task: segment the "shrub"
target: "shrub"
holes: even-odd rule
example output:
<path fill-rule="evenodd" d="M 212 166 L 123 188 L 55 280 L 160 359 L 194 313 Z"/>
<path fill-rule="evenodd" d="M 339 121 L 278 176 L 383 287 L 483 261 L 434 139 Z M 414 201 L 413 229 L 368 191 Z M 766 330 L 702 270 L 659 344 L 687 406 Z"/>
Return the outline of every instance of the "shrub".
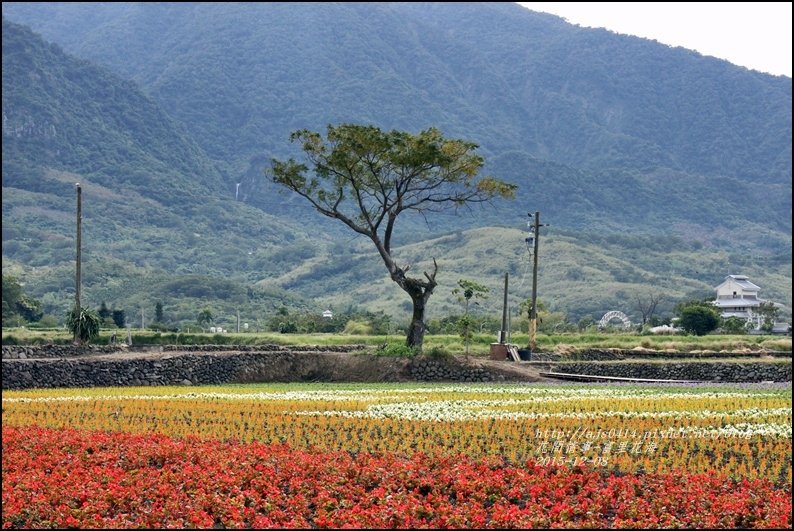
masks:
<path fill-rule="evenodd" d="M 418 351 L 413 347 L 411 347 L 403 343 L 385 343 L 380 345 L 379 345 L 374 354 L 378 356 L 405 357 L 415 357 Z"/>
<path fill-rule="evenodd" d="M 37 329 L 58 328 L 58 323 L 57 318 L 51 315 L 46 314 L 37 322 L 31 323 L 27 326 L 32 329 Z"/>
<path fill-rule="evenodd" d="M 178 329 L 175 327 L 167 325 L 161 322 L 155 322 L 150 324 L 148 328 L 153 331 L 162 332 L 176 332 Z"/>
<path fill-rule="evenodd" d="M 81 342 L 88 343 L 98 337 L 102 320 L 97 313 L 89 308 L 81 307 L 80 309 L 74 308 L 67 316 L 66 324 L 67 329 L 71 331 L 73 335 L 77 335 L 77 339 Z"/>
<path fill-rule="evenodd" d="M 298 328 L 295 322 L 290 321 L 282 323 L 278 326 L 278 331 L 283 334 L 293 334 L 298 333 Z"/>
<path fill-rule="evenodd" d="M 2 344 L 5 345 L 19 345 L 18 341 L 16 337 L 12 335 L 7 335 L 2 338 Z"/>
<path fill-rule="evenodd" d="M 369 323 L 361 321 L 353 320 L 347 321 L 347 323 L 343 331 L 344 334 L 355 335 L 373 335 L 373 326 Z"/>
<path fill-rule="evenodd" d="M 452 355 L 442 346 L 434 346 L 429 349 L 425 349 L 424 353 L 427 357 L 435 359 L 446 359 Z"/>

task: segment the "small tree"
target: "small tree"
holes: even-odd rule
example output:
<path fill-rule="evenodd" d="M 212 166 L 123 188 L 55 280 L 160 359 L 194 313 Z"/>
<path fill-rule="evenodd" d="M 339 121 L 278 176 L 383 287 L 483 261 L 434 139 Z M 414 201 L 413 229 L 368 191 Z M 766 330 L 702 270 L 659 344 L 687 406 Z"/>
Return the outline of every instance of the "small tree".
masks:
<path fill-rule="evenodd" d="M 337 127 L 329 125 L 325 139 L 318 133 L 307 130 L 293 131 L 290 140 L 300 142 L 310 166 L 291 159 L 285 162 L 273 159 L 270 172 L 274 182 L 303 197 L 321 214 L 340 221 L 353 231 L 370 239 L 394 282 L 410 296 L 413 310 L 411 323 L 407 335 L 407 346 L 421 352 L 426 326 L 424 322 L 426 305 L 436 286 L 437 263 L 433 258 L 433 270 L 422 278 L 408 277 L 409 265 L 399 266 L 392 250 L 393 235 L 398 217 L 411 212 L 424 216 L 428 213 L 489 200 L 495 197 L 513 197 L 516 187 L 491 177 L 476 179 L 485 159 L 474 153 L 478 145 L 466 141 L 444 138 L 436 128 L 430 128 L 415 135 L 395 130 L 386 133 L 373 126 L 343 124 Z"/>
<path fill-rule="evenodd" d="M 471 329 L 473 328 L 474 320 L 469 314 L 469 310 L 472 299 L 481 298 L 485 298 L 489 292 L 488 288 L 475 282 L 463 279 L 459 279 L 458 284 L 459 287 L 452 290 L 452 294 L 457 296 L 459 302 L 464 303 L 464 314 L 459 320 L 459 325 L 462 337 L 464 338 L 466 355 L 468 356 L 471 339 L 473 335 Z"/>
<path fill-rule="evenodd" d="M 72 333 L 79 343 L 89 343 L 99 335 L 101 323 L 101 319 L 96 312 L 88 308 L 83 307 L 79 309 L 75 307 L 67 316 L 66 323 L 67 327 Z"/>
<path fill-rule="evenodd" d="M 650 293 L 644 296 L 637 293 L 636 297 L 637 303 L 636 307 L 642 317 L 641 327 L 644 327 L 648 321 L 652 319 L 658 304 L 662 298 L 662 295 L 658 293 Z"/>
<path fill-rule="evenodd" d="M 773 302 L 766 301 L 759 304 L 757 312 L 761 318 L 761 323 L 760 330 L 767 332 L 772 332 L 775 323 L 778 317 L 779 310 Z"/>
<path fill-rule="evenodd" d="M 22 287 L 16 277 L 12 276 L 2 275 L 2 318 L 4 327 L 12 318 L 17 316 L 16 304 L 23 295 Z"/>
<path fill-rule="evenodd" d="M 731 316 L 723 319 L 720 327 L 723 332 L 729 334 L 745 334 L 747 331 L 748 321 L 735 316 Z"/>
<path fill-rule="evenodd" d="M 211 309 L 209 307 L 205 307 L 198 313 L 197 318 L 197 322 L 202 328 L 210 326 L 214 319 Z"/>
<path fill-rule="evenodd" d="M 126 318 L 124 310 L 120 310 L 114 309 L 112 312 L 112 318 L 113 322 L 116 326 L 120 328 L 124 328 L 126 323 Z"/>
<path fill-rule="evenodd" d="M 532 312 L 532 298 L 528 298 L 520 302 L 519 307 L 519 312 L 522 314 L 526 314 L 528 318 L 531 318 Z M 548 310 L 545 304 L 540 298 L 537 299 L 538 315 Z"/>
<path fill-rule="evenodd" d="M 98 311 L 98 314 L 103 321 L 109 318 L 112 314 L 110 310 L 107 306 L 105 302 L 106 301 L 102 301 L 100 305 L 100 307 Z"/>
<path fill-rule="evenodd" d="M 162 323 L 163 321 L 163 303 L 158 301 L 155 306 L 155 322 L 158 323 Z"/>
<path fill-rule="evenodd" d="M 2 317 L 4 325 L 13 320 L 20 324 L 22 320 L 30 323 L 39 321 L 43 315 L 40 302 L 24 293 L 22 287 L 16 277 L 3 275 L 2 280 Z"/>
<path fill-rule="evenodd" d="M 676 310 L 680 320 L 678 324 L 688 333 L 696 335 L 704 335 L 714 330 L 720 325 L 721 317 L 717 308 L 713 306 L 712 301 L 704 301 L 692 300 L 679 305 Z"/>
<path fill-rule="evenodd" d="M 23 317 L 28 322 L 34 323 L 39 321 L 42 317 L 44 313 L 43 312 L 40 301 L 32 298 L 26 295 L 22 295 L 16 304 L 17 313 Z"/>

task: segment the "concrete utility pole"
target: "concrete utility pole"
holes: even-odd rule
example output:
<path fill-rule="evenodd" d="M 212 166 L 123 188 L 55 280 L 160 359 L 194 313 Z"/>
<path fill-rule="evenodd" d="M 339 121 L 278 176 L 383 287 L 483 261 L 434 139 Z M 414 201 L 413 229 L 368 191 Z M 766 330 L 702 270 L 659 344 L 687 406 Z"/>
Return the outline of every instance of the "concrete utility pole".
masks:
<path fill-rule="evenodd" d="M 81 338 L 80 327 L 81 297 L 81 188 L 80 183 L 76 183 L 77 199 L 76 235 L 76 266 L 75 281 L 76 285 L 75 306 L 75 314 L 77 321 L 74 333 L 74 342 L 79 343 Z"/>
<path fill-rule="evenodd" d="M 506 338 L 507 321 L 508 291 L 508 278 L 509 273 L 507 271 L 505 274 L 504 289 L 504 299 L 503 304 L 502 323 L 500 333 L 500 344 L 505 344 Z"/>
<path fill-rule="evenodd" d="M 527 239 L 528 243 L 531 238 L 534 244 L 533 257 L 533 277 L 529 334 L 530 338 L 529 345 L 529 349 L 530 353 L 534 352 L 536 348 L 537 320 L 537 286 L 538 264 L 539 229 L 544 225 L 540 224 L 540 211 L 535 211 L 534 218 L 534 222 L 530 229 L 532 236 Z M 534 215 L 528 214 L 531 218 Z"/>

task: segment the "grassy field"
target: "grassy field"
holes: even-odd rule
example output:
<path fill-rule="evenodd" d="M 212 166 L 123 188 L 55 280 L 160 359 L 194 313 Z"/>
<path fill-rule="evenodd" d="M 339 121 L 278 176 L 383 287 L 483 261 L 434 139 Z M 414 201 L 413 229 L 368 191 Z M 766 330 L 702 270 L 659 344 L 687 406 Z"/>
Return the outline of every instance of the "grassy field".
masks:
<path fill-rule="evenodd" d="M 685 352 L 698 351 L 726 351 L 739 352 L 762 351 L 792 351 L 791 337 L 756 335 L 656 336 L 635 334 L 603 333 L 582 333 L 553 335 L 537 334 L 538 351 L 549 352 L 566 352 L 577 349 L 603 348 L 633 349 L 638 347 L 652 350 Z M 399 335 L 377 336 L 338 334 L 225 333 L 221 334 L 197 333 L 164 333 L 133 330 L 131 336 L 133 346 L 138 345 L 192 344 L 253 345 L 275 344 L 282 345 L 320 345 L 324 346 L 362 344 L 375 348 L 383 344 L 398 345 L 404 343 L 404 337 Z M 22 328 L 2 328 L 2 345 L 22 344 L 27 345 L 54 344 L 70 344 L 71 336 L 64 330 L 37 330 Z M 461 354 L 465 352 L 465 346 L 461 337 L 454 335 L 426 335 L 425 340 L 425 349 L 439 349 L 451 354 Z M 497 339 L 490 334 L 476 334 L 470 346 L 470 353 L 474 355 L 488 355 L 490 343 Z M 528 334 L 513 334 L 508 341 L 525 348 L 528 344 Z M 103 330 L 94 344 L 101 345 L 110 343 L 113 330 Z M 127 339 L 125 330 L 116 331 L 119 342 Z"/>

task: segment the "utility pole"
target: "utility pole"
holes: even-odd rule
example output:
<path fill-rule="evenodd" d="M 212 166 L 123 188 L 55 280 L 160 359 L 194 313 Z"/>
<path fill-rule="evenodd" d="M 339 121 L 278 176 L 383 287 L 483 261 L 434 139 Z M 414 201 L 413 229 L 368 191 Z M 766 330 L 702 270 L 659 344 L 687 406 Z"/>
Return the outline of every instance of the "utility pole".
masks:
<path fill-rule="evenodd" d="M 142 306 L 141 311 L 141 330 L 143 331 L 145 328 L 145 320 L 144 313 L 144 309 Z"/>
<path fill-rule="evenodd" d="M 236 317 L 236 332 L 239 333 L 240 331 L 240 317 L 239 310 L 237 310 Z"/>
<path fill-rule="evenodd" d="M 78 344 L 81 340 L 81 333 L 80 328 L 81 322 L 80 318 L 81 308 L 81 188 L 80 183 L 76 183 L 77 199 L 76 235 L 76 269 L 75 280 L 76 286 L 75 305 L 74 314 L 75 312 L 76 324 L 74 334 L 74 342 Z"/>
<path fill-rule="evenodd" d="M 528 244 L 534 244 L 533 257 L 533 276 L 532 293 L 530 315 L 529 346 L 530 353 L 534 352 L 536 348 L 537 320 L 537 289 L 538 261 L 539 231 L 541 227 L 546 225 L 540 224 L 540 212 L 536 211 L 534 215 L 534 221 L 530 228 L 531 235 L 527 240 Z M 533 218 L 533 213 L 528 215 Z"/>
<path fill-rule="evenodd" d="M 508 277 L 509 273 L 507 271 L 505 274 L 504 289 L 504 297 L 502 319 L 502 323 L 500 333 L 500 344 L 505 344 L 506 337 L 507 321 L 508 292 Z"/>

